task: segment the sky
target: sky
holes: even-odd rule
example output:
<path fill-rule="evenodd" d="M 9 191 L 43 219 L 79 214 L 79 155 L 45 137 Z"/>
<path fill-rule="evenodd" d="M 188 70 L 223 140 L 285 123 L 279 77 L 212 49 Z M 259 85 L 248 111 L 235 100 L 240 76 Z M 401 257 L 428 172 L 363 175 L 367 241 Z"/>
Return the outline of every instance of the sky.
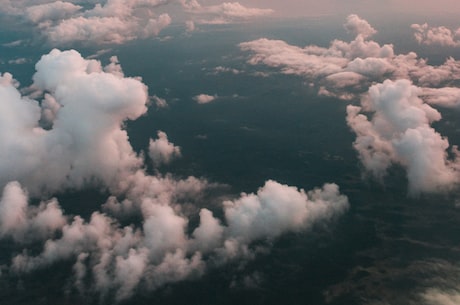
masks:
<path fill-rule="evenodd" d="M 0 0 L 0 15 L 4 26 L 0 32 L 0 284 L 6 287 L 0 294 L 0 303 L 23 304 L 38 297 L 46 303 L 75 304 L 134 304 L 162 299 L 166 303 L 183 302 L 182 291 L 200 297 L 203 304 L 240 302 L 250 295 L 255 304 L 276 304 L 292 291 L 292 304 L 364 304 L 401 304 L 450 305 L 460 300 L 460 257 L 458 247 L 460 164 L 458 112 L 460 108 L 460 24 L 451 18 L 460 8 L 454 1 L 274 1 L 118 0 L 64 1 Z M 209 293 L 218 286 L 222 295 Z"/>

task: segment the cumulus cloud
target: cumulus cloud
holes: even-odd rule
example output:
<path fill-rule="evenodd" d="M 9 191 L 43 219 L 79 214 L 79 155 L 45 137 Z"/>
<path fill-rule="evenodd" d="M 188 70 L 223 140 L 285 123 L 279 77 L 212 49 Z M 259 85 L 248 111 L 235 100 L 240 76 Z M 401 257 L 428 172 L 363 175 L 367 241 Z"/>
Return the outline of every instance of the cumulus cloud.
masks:
<path fill-rule="evenodd" d="M 351 33 L 357 35 L 355 36 L 360 35 L 365 38 L 369 37 L 373 35 L 377 32 L 367 21 L 354 14 L 347 16 L 346 22 L 344 25 L 345 29 Z"/>
<path fill-rule="evenodd" d="M 43 104 L 21 96 L 11 75 L 6 73 L 0 77 L 1 111 L 1 126 L 4 132 L 0 133 L 0 139 L 4 148 L 0 152 L 1 186 L 10 181 L 17 180 L 33 193 L 45 190 L 53 192 L 64 187 L 80 188 L 93 181 L 99 181 L 103 184 L 115 186 L 117 179 L 140 165 L 142 161 L 133 150 L 128 141 L 128 134 L 122 129 L 123 121 L 136 119 L 146 111 L 147 91 L 146 86 L 136 79 L 123 77 L 119 74 L 105 73 L 99 61 L 83 59 L 77 51 L 60 51 L 55 49 L 40 59 L 36 66 L 37 71 L 33 78 L 35 87 L 46 93 Z M 49 129 L 44 129 L 39 122 L 44 120 Z M 92 124 L 82 124 L 82 117 Z"/>
<path fill-rule="evenodd" d="M 429 65 L 425 59 L 420 59 L 414 51 L 406 54 L 395 54 L 393 45 L 389 44 L 382 45 L 369 39 L 376 31 L 364 20 L 355 15 L 350 15 L 344 25 L 346 29 L 356 35 L 355 39 L 349 42 L 334 39 L 327 48 L 311 45 L 303 47 L 290 45 L 284 41 L 263 38 L 239 44 L 240 49 L 251 53 L 248 62 L 253 65 L 263 64 L 281 71 L 281 73 L 298 75 L 306 78 L 317 87 L 320 94 L 347 99 L 355 98 L 368 90 L 369 86 L 376 82 L 382 82 L 386 79 L 408 79 L 417 85 L 427 87 L 438 87 L 448 85 L 460 77 L 460 62 L 452 58 L 448 58 L 444 63 L 438 66 Z"/>
<path fill-rule="evenodd" d="M 150 157 L 155 165 L 167 164 L 171 162 L 175 158 L 180 157 L 181 155 L 180 147 L 176 146 L 172 143 L 168 141 L 167 134 L 162 131 L 158 131 L 158 139 L 154 140 L 150 139 L 148 152 Z"/>
<path fill-rule="evenodd" d="M 226 2 L 217 5 L 203 6 L 197 0 L 190 1 L 182 0 L 181 2 L 186 12 L 190 13 L 194 18 L 195 22 L 203 24 L 221 24 L 239 21 L 245 21 L 257 17 L 267 16 L 273 13 L 274 11 L 270 9 L 253 8 L 247 7 L 237 2 Z"/>
<path fill-rule="evenodd" d="M 194 95 L 193 100 L 194 100 L 199 104 L 205 104 L 209 103 L 213 101 L 217 98 L 217 95 L 211 96 L 213 95 L 201 94 L 200 94 L 195 96 Z"/>
<path fill-rule="evenodd" d="M 448 46 L 452 47 L 456 47 L 460 46 L 460 28 L 452 30 L 444 26 L 431 27 L 426 23 L 422 24 L 412 24 L 411 27 L 414 31 L 414 36 L 419 44 L 430 45 Z"/>
<path fill-rule="evenodd" d="M 0 78 L 0 131 L 0 142 L 4 144 L 0 150 L 0 184 L 3 189 L 0 201 L 0 238 L 12 240 L 23 252 L 17 251 L 11 261 L 10 272 L 21 274 L 48 267 L 62 261 L 74 263 L 72 279 L 76 291 L 98 295 L 106 302 L 117 302 L 127 299 L 138 289 L 155 289 L 169 283 L 200 276 L 210 267 L 215 267 L 232 260 L 254 258 L 260 248 L 269 249 L 270 241 L 287 232 L 307 231 L 314 225 L 332 220 L 348 209 L 348 198 L 340 193 L 337 185 L 329 184 L 309 192 L 269 180 L 255 194 L 242 194 L 238 198 L 223 202 L 217 217 L 208 209 L 186 208 L 199 202 L 205 191 L 216 186 L 203 179 L 192 177 L 178 179 L 169 174 L 150 175 L 146 172 L 143 157 L 134 152 L 123 127 L 126 120 L 134 120 L 146 112 L 147 88 L 139 79 L 125 76 L 116 57 L 112 57 L 105 67 L 98 60 L 84 59 L 77 51 L 62 51 L 55 49 L 38 60 L 32 86 L 42 93 L 42 103 L 21 95 L 16 81 L 6 72 Z M 68 215 L 60 208 L 57 198 L 31 205 L 31 198 L 49 198 L 51 193 L 85 188 L 98 187 L 109 192 L 110 196 L 100 210 L 96 208 L 87 220 L 79 215 Z M 150 140 L 149 153 L 154 162 L 167 162 L 180 154 L 179 148 L 170 143 L 165 133 L 159 131 L 157 140 Z M 199 214 L 200 221 L 196 224 L 189 220 Z M 138 222 L 127 222 L 132 215 L 137 216 Z M 35 251 L 28 251 L 31 240 Z"/>
<path fill-rule="evenodd" d="M 253 241 L 272 240 L 285 232 L 305 230 L 318 223 L 331 220 L 344 213 L 348 207 L 348 198 L 340 194 L 337 184 L 327 184 L 322 188 L 307 192 L 269 180 L 256 194 L 242 194 L 240 198 L 222 203 L 226 226 L 207 209 L 200 210 L 200 222 L 190 236 L 186 228 L 189 221 L 176 207 L 155 202 L 154 198 L 145 196 L 140 204 L 144 221 L 142 226 L 133 225 L 122 227 L 117 220 L 95 211 L 87 223 L 77 215 L 73 220 L 60 223 L 61 237 L 48 239 L 45 243 L 42 252 L 35 257 L 25 253 L 17 255 L 12 260 L 12 270 L 19 273 L 28 272 L 65 260 L 74 262 L 74 277 L 76 288 L 96 292 L 104 296 L 115 293 L 115 301 L 120 301 L 131 296 L 134 290 L 141 285 L 151 290 L 168 283 L 201 275 L 210 264 L 215 266 L 236 259 L 251 259 L 257 250 L 252 248 Z M 6 201 L 12 206 L 17 200 L 28 201 L 19 184 L 6 186 L 2 202 Z M 2 223 L 8 230 L 19 225 Z M 84 282 L 82 278 L 91 278 L 91 286 Z M 10 215 L 22 215 L 16 208 Z M 62 212 L 57 205 L 57 215 L 62 218 Z M 208 259 L 204 259 L 202 253 L 207 255 Z M 20 224 L 25 221 L 21 218 Z"/>
<path fill-rule="evenodd" d="M 47 238 L 56 231 L 64 226 L 66 220 L 56 200 L 54 199 L 47 202 L 43 202 L 38 206 L 30 206 L 28 202 L 28 193 L 22 188 L 18 182 L 10 182 L 5 187 L 0 202 L 0 237 L 10 237 L 19 242 L 30 241 L 42 238 Z"/>
<path fill-rule="evenodd" d="M 30 22 L 36 25 L 37 29 L 43 34 L 52 45 L 68 45 L 75 42 L 99 44 L 119 44 L 130 40 L 157 36 L 161 31 L 171 23 L 171 17 L 166 13 L 158 15 L 154 13 L 157 6 L 164 4 L 164 1 L 154 0 L 135 0 L 129 1 L 109 0 L 107 1 L 90 1 L 81 6 L 73 3 L 80 3 L 82 1 L 41 1 L 37 2 L 25 1 L 18 1 L 2 7 L 2 11 L 12 14 L 20 15 L 20 12 L 25 10 L 25 18 Z"/>
<path fill-rule="evenodd" d="M 278 70 L 282 73 L 303 76 L 317 90 L 319 95 L 339 98 L 345 100 L 361 101 L 361 107 L 351 105 L 347 107 L 347 123 L 357 135 L 354 145 L 366 170 L 377 179 L 382 180 L 390 166 L 397 164 L 406 168 L 410 194 L 418 194 L 422 192 L 441 192 L 458 186 L 459 178 L 459 170 L 458 151 L 456 146 L 451 147 L 447 138 L 440 135 L 431 125 L 441 119 L 441 114 L 429 105 L 448 107 L 458 107 L 460 94 L 455 85 L 460 75 L 460 62 L 450 57 L 440 66 L 433 66 L 413 52 L 396 55 L 392 44 L 381 45 L 369 39 L 376 31 L 368 22 L 355 15 L 349 15 L 343 27 L 357 36 L 350 42 L 333 40 L 327 48 L 312 45 L 301 47 L 291 45 L 281 40 L 260 39 L 239 44 L 242 50 L 251 52 L 248 62 L 254 65 L 263 64 Z M 427 26 L 413 27 L 419 29 L 427 29 Z"/>
<path fill-rule="evenodd" d="M 64 19 L 70 17 L 77 12 L 82 9 L 82 7 L 69 2 L 56 1 L 48 3 L 35 5 L 27 7 L 25 12 L 26 18 L 35 23 L 39 23 L 45 21 L 54 21 Z"/>
<path fill-rule="evenodd" d="M 441 114 L 420 99 L 421 89 L 413 85 L 407 80 L 391 81 L 387 80 L 381 84 L 374 85 L 369 90 L 369 96 L 362 102 L 363 107 L 348 105 L 347 110 L 347 123 L 356 134 L 357 138 L 353 145 L 358 152 L 361 160 L 366 169 L 376 177 L 382 178 L 391 164 L 398 164 L 406 168 L 410 194 L 418 194 L 422 192 L 434 192 L 446 190 L 458 185 L 459 180 L 458 163 L 458 158 L 450 159 L 448 155 L 449 142 L 431 127 L 432 123 L 441 120 Z M 458 157 L 458 151 L 454 146 L 452 153 Z M 369 118 L 362 112 L 371 114 Z"/>
<path fill-rule="evenodd" d="M 271 9 L 248 8 L 237 2 L 227 2 L 215 5 L 202 5 L 196 1 L 144 0 L 126 0 L 61 1 L 41 0 L 43 1 L 20 0 L 18 1 L 5 1 L 0 8 L 1 12 L 18 16 L 35 25 L 37 30 L 54 46 L 67 46 L 76 42 L 86 44 L 119 44 L 136 39 L 145 39 L 158 36 L 162 30 L 171 24 L 172 20 L 170 13 L 190 19 L 186 22 L 186 31 L 193 31 L 196 23 L 228 23 L 246 21 L 256 17 L 266 16 L 272 13 Z"/>

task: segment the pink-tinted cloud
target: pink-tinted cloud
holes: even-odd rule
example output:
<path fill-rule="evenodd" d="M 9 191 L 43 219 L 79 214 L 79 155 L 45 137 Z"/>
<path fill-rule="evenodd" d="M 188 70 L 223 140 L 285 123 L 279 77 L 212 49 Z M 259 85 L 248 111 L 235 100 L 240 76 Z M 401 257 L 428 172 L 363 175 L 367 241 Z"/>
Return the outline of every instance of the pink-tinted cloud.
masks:
<path fill-rule="evenodd" d="M 391 81 L 387 80 L 381 84 L 374 85 L 370 88 L 368 97 L 362 102 L 363 107 L 348 105 L 347 110 L 347 123 L 356 134 L 357 138 L 353 145 L 358 152 L 362 163 L 369 172 L 378 178 L 382 178 L 391 164 L 398 164 L 406 168 L 410 194 L 418 194 L 422 192 L 436 192 L 448 190 L 457 186 L 460 180 L 458 152 L 454 147 L 453 152 L 456 157 L 452 159 L 448 157 L 449 142 L 431 127 L 431 123 L 441 120 L 441 114 L 419 98 L 422 90 L 414 86 L 407 80 Z M 370 119 L 364 114 L 370 113 Z"/>
<path fill-rule="evenodd" d="M 448 58 L 444 63 L 438 66 L 429 65 L 425 59 L 420 59 L 414 51 L 406 54 L 395 54 L 393 45 L 389 44 L 382 45 L 368 38 L 376 32 L 367 22 L 355 15 L 349 15 L 344 27 L 356 35 L 355 39 L 349 42 L 334 39 L 327 48 L 311 45 L 301 47 L 290 45 L 280 40 L 271 40 L 263 38 L 256 40 L 242 43 L 239 45 L 242 50 L 251 52 L 248 62 L 253 65 L 262 64 L 278 69 L 285 74 L 293 74 L 305 77 L 313 84 L 317 86 L 319 94 L 347 99 L 353 98 L 365 92 L 373 82 L 382 82 L 386 79 L 409 79 L 417 85 L 425 87 L 438 87 L 448 85 L 460 77 L 460 62 L 452 58 Z"/>
<path fill-rule="evenodd" d="M 453 30 L 443 26 L 435 27 L 431 27 L 426 23 L 422 24 L 412 24 L 411 28 L 415 31 L 414 36 L 419 44 L 430 45 L 448 46 L 452 47 L 456 47 L 460 46 L 460 28 Z"/>
<path fill-rule="evenodd" d="M 155 165 L 167 164 L 171 162 L 175 158 L 180 157 L 181 155 L 180 147 L 174 145 L 173 143 L 169 142 L 166 133 L 162 132 L 163 131 L 158 131 L 158 139 L 150 139 L 148 152 L 150 157 Z"/>

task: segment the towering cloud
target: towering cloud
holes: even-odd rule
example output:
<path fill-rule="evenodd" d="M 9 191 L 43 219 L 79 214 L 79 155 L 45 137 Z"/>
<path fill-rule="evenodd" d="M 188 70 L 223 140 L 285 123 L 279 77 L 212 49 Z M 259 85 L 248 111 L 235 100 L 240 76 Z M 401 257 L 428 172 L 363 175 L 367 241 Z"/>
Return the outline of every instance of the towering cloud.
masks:
<path fill-rule="evenodd" d="M 0 116 L 2 131 L 0 137 L 4 149 L 0 151 L 0 184 L 5 185 L 8 181 L 17 180 L 34 194 L 43 190 L 53 192 L 64 187 L 80 188 L 91 182 L 96 181 L 116 188 L 116 181 L 141 164 L 142 160 L 136 155 L 128 141 L 128 135 L 122 128 L 123 122 L 129 119 L 134 120 L 146 112 L 147 91 L 145 85 L 138 80 L 103 71 L 100 62 L 93 60 L 85 60 L 75 51 L 65 51 L 53 50 L 36 64 L 37 71 L 33 78 L 35 87 L 47 93 L 44 101 L 41 105 L 35 101 L 20 95 L 10 74 L 4 74 L 0 79 L 0 93 L 3 98 L 0 106 L 2 110 Z M 41 112 L 52 127 L 48 130 L 40 126 Z"/>
<path fill-rule="evenodd" d="M 345 24 L 344 25 L 345 29 L 350 32 L 356 35 L 360 35 L 364 38 L 366 38 L 370 37 L 376 33 L 378 32 L 365 20 L 354 14 L 348 16 Z"/>
<path fill-rule="evenodd" d="M 347 109 L 347 122 L 357 136 L 354 146 L 358 152 L 365 168 L 375 176 L 381 178 L 392 164 L 398 164 L 406 168 L 409 185 L 409 192 L 413 194 L 441 191 L 457 186 L 460 180 L 458 158 L 452 160 L 448 158 L 449 142 L 430 126 L 430 124 L 441 119 L 440 113 L 422 101 L 419 97 L 421 90 L 413 85 L 407 80 L 399 80 L 395 82 L 387 80 L 381 84 L 374 85 L 369 90 L 369 95 L 361 107 L 349 105 Z M 371 113 L 370 120 L 366 115 L 359 113 L 363 111 Z M 459 153 L 454 147 L 453 152 L 457 157 Z"/>

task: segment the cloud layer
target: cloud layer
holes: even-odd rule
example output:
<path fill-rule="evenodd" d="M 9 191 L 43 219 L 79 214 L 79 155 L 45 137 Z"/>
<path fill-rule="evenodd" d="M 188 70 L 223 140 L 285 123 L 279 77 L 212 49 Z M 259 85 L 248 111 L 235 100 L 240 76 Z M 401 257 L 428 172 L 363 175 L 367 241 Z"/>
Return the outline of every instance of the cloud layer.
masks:
<path fill-rule="evenodd" d="M 368 22 L 355 15 L 350 15 L 344 25 L 346 30 L 356 35 L 355 39 L 350 42 L 338 40 L 333 40 L 328 48 L 312 45 L 301 47 L 291 45 L 281 40 L 272 40 L 264 38 L 252 41 L 241 43 L 240 48 L 251 53 L 249 63 L 254 65 L 261 64 L 280 69 L 282 73 L 298 75 L 306 78 L 311 84 L 317 88 L 320 95 L 333 96 L 347 100 L 353 99 L 365 92 L 374 82 L 382 82 L 386 79 L 409 79 L 415 84 L 422 87 L 436 87 L 447 86 L 460 77 L 460 62 L 449 57 L 441 66 L 430 66 L 425 59 L 420 59 L 414 51 L 406 54 L 395 54 L 394 46 L 390 44 L 381 45 L 369 38 L 377 32 Z"/>
<path fill-rule="evenodd" d="M 227 2 L 217 5 L 206 6 L 199 3 L 195 0 L 191 1 L 183 0 L 132 0 L 56 1 L 38 1 L 24 0 L 15 2 L 4 0 L 0 12 L 20 16 L 36 26 L 37 30 L 42 33 L 49 43 L 54 46 L 68 46 L 77 43 L 96 45 L 107 44 L 121 44 L 131 40 L 151 38 L 159 35 L 162 30 L 171 24 L 172 20 L 169 11 L 173 14 L 179 12 L 190 20 L 184 21 L 187 31 L 193 31 L 196 23 L 211 23 L 216 24 L 246 21 L 256 17 L 266 16 L 274 12 L 269 9 L 249 8 L 237 2 Z"/>

